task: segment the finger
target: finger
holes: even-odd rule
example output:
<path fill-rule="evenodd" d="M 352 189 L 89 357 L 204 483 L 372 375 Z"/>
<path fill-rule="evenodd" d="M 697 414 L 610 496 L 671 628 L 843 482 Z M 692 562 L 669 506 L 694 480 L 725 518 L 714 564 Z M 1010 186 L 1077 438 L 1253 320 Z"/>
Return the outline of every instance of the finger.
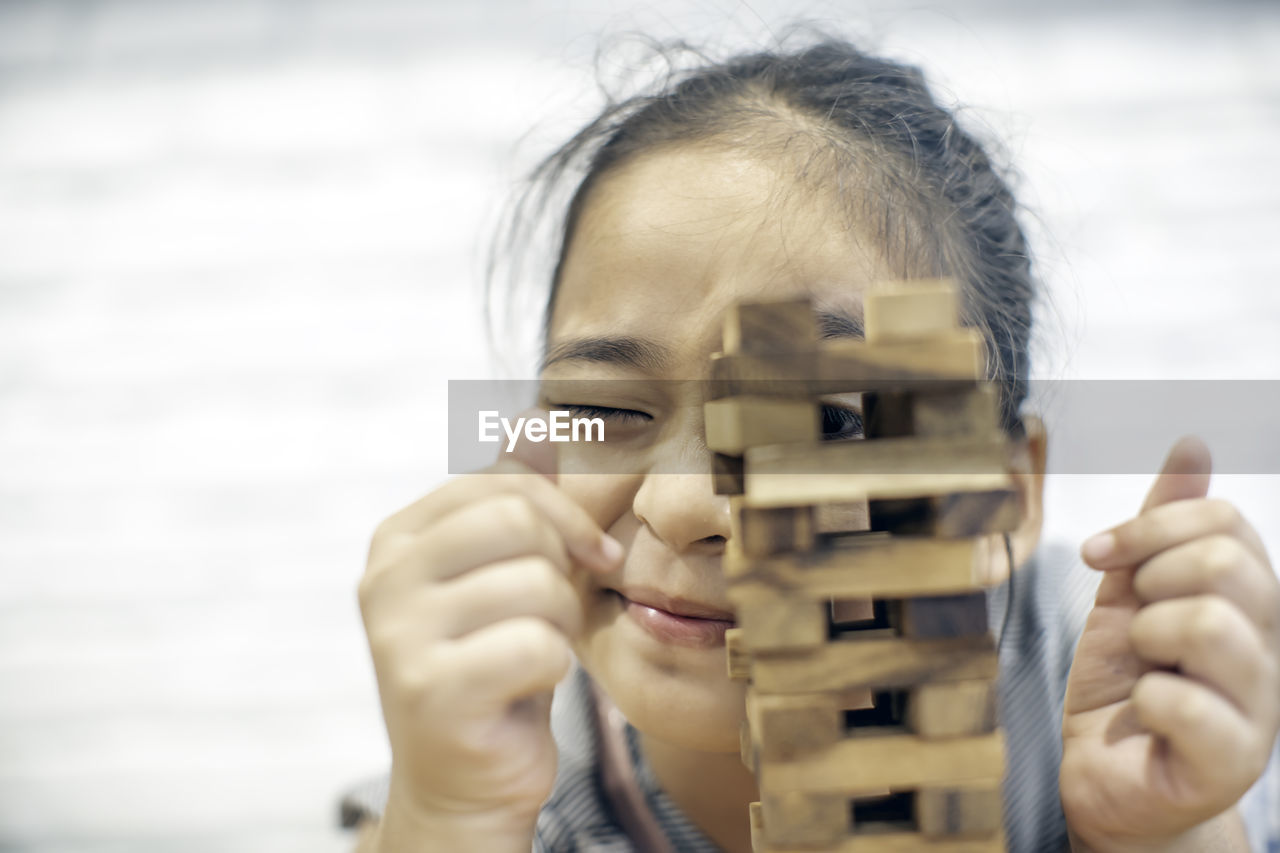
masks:
<path fill-rule="evenodd" d="M 515 702 L 551 690 L 568 672 L 572 663 L 572 654 L 567 638 L 547 621 L 534 617 L 522 617 L 497 622 L 444 645 L 435 656 L 436 677 L 451 690 L 456 692 L 452 699 L 461 705 L 470 705 L 479 710 L 496 710 L 505 708 Z"/>
<path fill-rule="evenodd" d="M 529 500 L 521 494 L 499 494 L 489 496 L 447 514 L 419 533 L 399 538 L 394 546 L 387 547 L 376 561 L 370 563 L 367 574 L 377 578 L 388 577 L 381 582 L 400 590 L 421 583 L 443 581 L 487 564 L 527 556 L 540 557 L 551 562 L 563 573 L 569 573 L 570 561 L 565 542 Z"/>
<path fill-rule="evenodd" d="M 1171 449 L 1139 512 L 1139 518 L 1158 507 L 1207 495 L 1211 470 L 1211 460 L 1208 449 L 1200 439 L 1193 437 L 1182 437 Z M 1115 568 L 1125 564 L 1119 562 L 1115 530 L 1094 535 L 1082 545 L 1081 553 L 1086 563 L 1098 569 Z"/>
<path fill-rule="evenodd" d="M 482 499 L 497 494 L 519 495 L 531 502 L 560 533 L 570 554 L 589 568 L 604 571 L 615 570 L 624 553 L 623 546 L 604 532 L 590 515 L 546 478 L 519 462 L 509 461 L 495 466 L 487 472 L 474 474 L 454 480 L 388 518 L 375 536 L 375 546 L 405 534 L 413 534 L 432 524 L 443 516 Z"/>
<path fill-rule="evenodd" d="M 1134 588 L 1140 598 L 1147 603 L 1200 595 L 1216 595 L 1234 604 L 1266 634 L 1280 630 L 1280 581 L 1270 567 L 1237 537 L 1223 534 L 1214 534 L 1175 546 L 1159 553 L 1142 564 L 1135 575 Z"/>
<path fill-rule="evenodd" d="M 1166 739 L 1169 749 L 1169 769 L 1165 784 L 1167 790 L 1184 792 L 1189 799 L 1199 799 L 1204 792 L 1243 791 L 1262 771 L 1268 751 L 1264 749 L 1258 732 L 1228 700 L 1203 684 L 1172 673 L 1153 671 L 1143 676 L 1134 687 L 1132 698 L 1135 711 L 1143 726 Z M 1239 797 L 1237 792 L 1227 803 Z"/>
<path fill-rule="evenodd" d="M 1263 560 L 1267 560 L 1265 548 L 1258 534 L 1231 503 L 1219 499 L 1195 498 L 1158 506 L 1085 542 L 1081 552 L 1090 566 L 1105 571 L 1132 567 L 1163 551 L 1200 538 L 1219 535 L 1236 537 Z"/>
<path fill-rule="evenodd" d="M 1207 496 L 1212 466 L 1210 451 L 1201 439 L 1193 436 L 1185 436 L 1177 441 L 1171 449 L 1158 476 L 1149 491 L 1140 512 L 1144 513 L 1150 509 L 1177 501 Z"/>
<path fill-rule="evenodd" d="M 455 639 L 493 623 L 522 616 L 539 617 L 554 625 L 569 637 L 576 636 L 581 630 L 584 618 L 581 602 L 573 587 L 556 565 L 540 557 L 524 557 L 497 563 L 462 575 L 431 590 L 426 610 L 433 625 L 433 633 L 437 639 Z"/>
<path fill-rule="evenodd" d="M 1135 652 L 1146 661 L 1160 666 L 1175 667 L 1183 674 L 1215 689 L 1232 702 L 1244 715 L 1256 720 L 1273 703 L 1276 686 L 1275 664 L 1259 631 L 1236 606 L 1217 596 L 1198 596 L 1161 602 L 1144 607 L 1134 617 L 1130 625 L 1129 636 Z"/>

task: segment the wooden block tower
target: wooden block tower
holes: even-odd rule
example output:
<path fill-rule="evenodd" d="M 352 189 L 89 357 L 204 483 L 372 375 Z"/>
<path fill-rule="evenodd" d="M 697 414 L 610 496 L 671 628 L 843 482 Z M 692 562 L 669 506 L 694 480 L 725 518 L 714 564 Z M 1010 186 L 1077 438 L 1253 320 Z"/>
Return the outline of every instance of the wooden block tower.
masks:
<path fill-rule="evenodd" d="M 996 395 L 986 382 L 983 338 L 959 323 L 956 291 L 950 281 L 902 282 L 873 289 L 865 298 L 866 339 L 819 340 L 814 312 L 806 301 L 740 305 L 726 318 L 724 352 L 713 357 L 706 426 L 717 492 L 732 495 L 733 528 L 724 564 L 738 621 L 727 638 L 730 676 L 749 682 L 742 758 L 757 775 L 761 797 L 750 815 L 755 853 L 838 851 L 842 853 L 986 853 L 1004 850 L 1001 815 L 1003 744 L 995 716 L 997 661 L 984 598 L 989 534 L 1015 528 L 1019 508 L 1008 470 L 1010 442 L 1002 432 Z M 830 441 L 823 424 L 848 422 L 849 397 L 860 395 L 864 437 Z"/>

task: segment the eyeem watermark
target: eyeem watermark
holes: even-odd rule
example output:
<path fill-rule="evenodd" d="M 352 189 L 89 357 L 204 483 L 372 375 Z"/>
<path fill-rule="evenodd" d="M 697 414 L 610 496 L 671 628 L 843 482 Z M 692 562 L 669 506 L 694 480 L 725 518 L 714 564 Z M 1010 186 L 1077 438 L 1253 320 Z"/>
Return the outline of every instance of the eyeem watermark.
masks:
<path fill-rule="evenodd" d="M 506 452 L 512 452 L 522 433 L 527 440 L 537 443 L 546 440 L 553 442 L 604 441 L 604 420 L 600 418 L 574 417 L 571 411 L 563 410 L 550 410 L 548 418 L 532 417 L 519 417 L 512 423 L 511 419 L 500 416 L 497 410 L 479 411 L 478 441 L 485 443 L 498 443 L 501 439 L 501 434 L 505 434 L 507 439 Z"/>

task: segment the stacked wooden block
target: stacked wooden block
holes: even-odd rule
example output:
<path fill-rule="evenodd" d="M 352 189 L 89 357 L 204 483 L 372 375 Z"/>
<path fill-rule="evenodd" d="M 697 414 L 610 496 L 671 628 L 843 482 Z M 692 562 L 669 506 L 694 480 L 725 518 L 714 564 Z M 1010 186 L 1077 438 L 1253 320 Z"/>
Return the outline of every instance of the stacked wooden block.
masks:
<path fill-rule="evenodd" d="M 985 361 L 981 336 L 959 325 L 956 294 L 949 282 L 911 282 L 875 288 L 865 296 L 866 339 L 820 340 L 814 312 L 807 302 L 740 305 L 727 317 L 723 353 L 714 356 L 705 423 L 718 492 L 732 495 L 733 529 L 724 563 L 738 622 L 728 637 L 730 676 L 749 681 L 742 756 L 757 775 L 762 800 L 751 808 L 756 853 L 794 851 L 986 853 L 1003 849 L 1001 817 L 1002 740 L 995 717 L 997 661 L 983 591 L 993 534 L 1016 527 L 1019 509 L 1008 471 L 1010 443 L 1001 430 L 996 395 L 983 380 Z M 848 422 L 848 415 L 834 410 L 859 395 L 865 438 L 827 441 L 822 424 Z"/>

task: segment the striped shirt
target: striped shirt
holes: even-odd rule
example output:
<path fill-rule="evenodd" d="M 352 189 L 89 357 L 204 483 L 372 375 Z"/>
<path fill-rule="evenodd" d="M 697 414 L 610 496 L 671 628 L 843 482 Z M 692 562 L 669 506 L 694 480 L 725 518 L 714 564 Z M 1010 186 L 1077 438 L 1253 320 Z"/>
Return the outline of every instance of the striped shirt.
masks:
<path fill-rule="evenodd" d="M 1069 849 L 1058 789 L 1058 774 L 1061 761 L 1061 717 L 1067 674 L 1100 575 L 1082 566 L 1072 549 L 1047 546 L 1008 583 L 989 592 L 987 609 L 999 643 L 999 711 L 1006 744 L 1006 771 L 1003 784 L 1005 832 L 1009 853 L 1050 853 Z M 601 778 L 601 734 L 590 678 L 579 668 L 557 689 L 551 723 L 561 756 L 554 790 L 539 815 L 533 846 L 535 853 L 625 853 L 639 849 L 613 806 Z M 718 853 L 718 848 L 679 809 L 659 785 L 639 746 L 638 734 L 628 724 L 623 736 L 638 790 L 671 849 L 679 853 Z M 1240 803 L 1255 853 L 1280 853 L 1280 743 L 1265 775 Z M 342 801 L 345 826 L 379 814 L 386 797 L 385 777 L 352 792 Z"/>

